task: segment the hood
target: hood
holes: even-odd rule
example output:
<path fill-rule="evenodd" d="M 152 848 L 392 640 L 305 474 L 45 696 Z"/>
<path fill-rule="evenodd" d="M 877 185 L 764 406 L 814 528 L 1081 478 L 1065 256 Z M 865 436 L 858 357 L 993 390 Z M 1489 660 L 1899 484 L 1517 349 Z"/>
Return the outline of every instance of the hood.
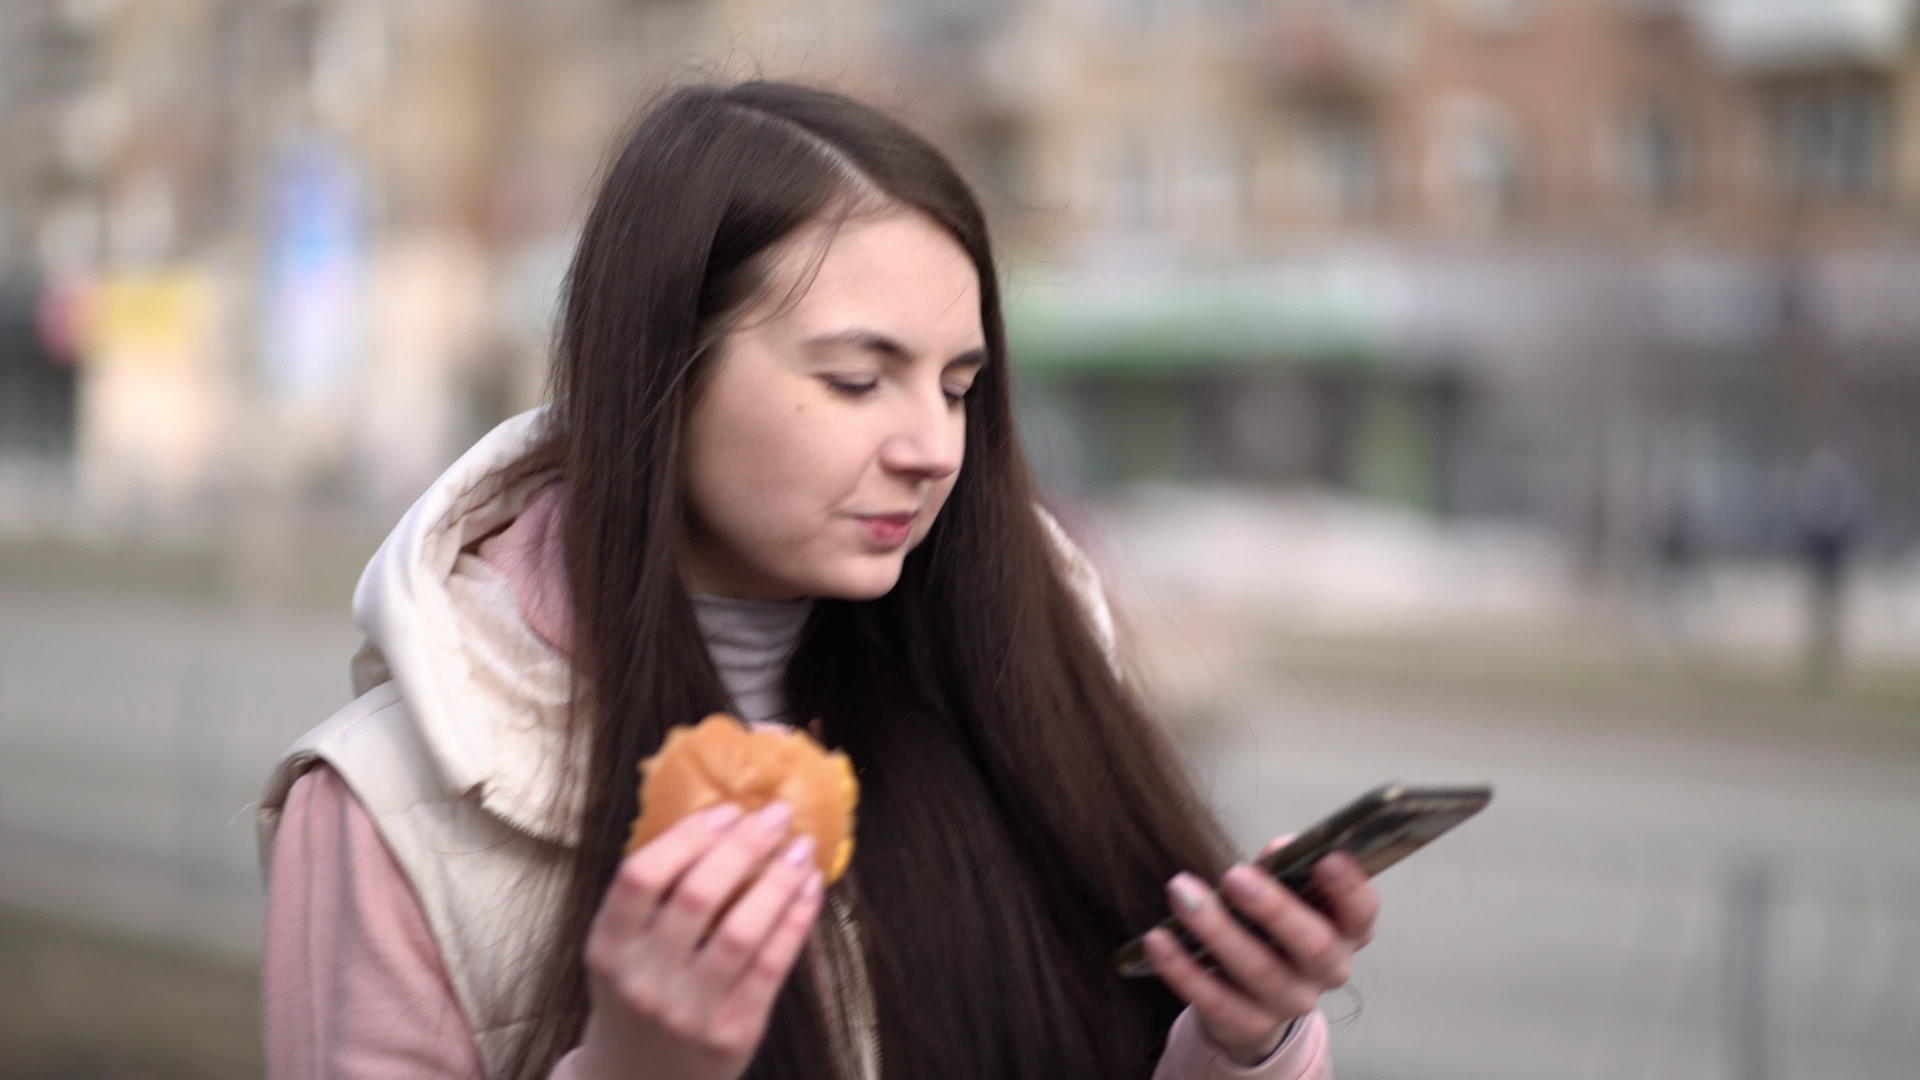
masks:
<path fill-rule="evenodd" d="M 569 842 L 573 816 L 552 803 L 551 769 L 563 734 L 554 714 L 564 715 L 565 700 L 554 701 L 551 694 L 504 693 L 476 667 L 487 660 L 472 647 L 472 616 L 460 609 L 449 581 L 462 550 L 512 522 L 555 473 L 539 473 L 507 485 L 500 474 L 524 456 L 539 435 L 546 410 L 538 408 L 504 421 L 466 452 L 414 503 L 378 549 L 360 578 L 353 599 L 354 623 L 366 637 L 350 666 L 356 696 L 390 680 L 399 688 L 435 770 L 450 797 L 478 797 L 483 808 L 523 832 L 550 841 Z"/>
<path fill-rule="evenodd" d="M 354 620 L 366 639 L 351 663 L 356 696 L 390 680 L 396 685 L 448 798 L 476 797 L 483 809 L 526 835 L 568 845 L 577 839 L 580 793 L 553 781 L 563 773 L 564 725 L 570 689 L 565 658 L 549 646 L 527 669 L 528 656 L 506 657 L 492 646 L 503 640 L 535 639 L 503 578 L 490 588 L 463 574 L 459 591 L 450 585 L 463 550 L 512 523 L 557 472 L 540 472 L 506 484 L 500 474 L 523 457 L 540 434 L 546 411 L 538 408 L 501 423 L 464 454 L 414 503 L 376 552 L 354 591 Z M 1096 571 L 1051 515 L 1036 504 L 1036 512 L 1056 548 L 1065 582 L 1083 603 L 1094 635 L 1119 673 L 1113 622 Z"/>

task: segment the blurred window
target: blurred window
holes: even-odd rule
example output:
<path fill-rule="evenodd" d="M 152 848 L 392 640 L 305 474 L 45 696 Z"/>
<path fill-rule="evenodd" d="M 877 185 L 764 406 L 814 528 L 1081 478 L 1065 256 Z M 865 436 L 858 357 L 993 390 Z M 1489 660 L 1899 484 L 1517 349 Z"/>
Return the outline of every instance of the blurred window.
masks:
<path fill-rule="evenodd" d="M 260 54 L 261 70 L 280 72 L 290 83 L 296 80 L 311 85 L 316 58 L 321 12 L 315 5 L 285 4 L 267 7 L 268 18 L 263 22 Z"/>
<path fill-rule="evenodd" d="M 1032 164 L 1029 160 L 1025 134 L 1019 125 L 1010 121 L 999 120 L 981 124 L 974 130 L 973 147 L 977 160 L 981 162 L 983 186 L 990 197 L 1004 203 L 1023 203 L 1030 198 Z"/>
<path fill-rule="evenodd" d="M 1355 110 L 1328 109 L 1317 112 L 1307 123 L 1311 166 L 1310 183 L 1319 204 L 1332 218 L 1350 220 L 1370 216 L 1380 207 L 1382 159 L 1376 126 L 1368 115 Z"/>
<path fill-rule="evenodd" d="M 1264 0 L 1211 0 L 1205 6 L 1211 11 L 1236 21 L 1242 22 L 1253 17 L 1264 14 L 1270 5 Z"/>
<path fill-rule="evenodd" d="M 1408 12 L 1408 0 L 1337 0 L 1335 6 L 1342 24 L 1351 32 L 1377 34 L 1393 32 L 1403 23 Z"/>
<path fill-rule="evenodd" d="M 1783 174 L 1790 195 L 1818 198 L 1865 196 L 1879 192 L 1887 155 L 1888 107 L 1884 90 L 1878 86 L 1854 85 L 1814 85 L 1787 91 L 1779 102 L 1778 125 Z"/>
<path fill-rule="evenodd" d="M 1099 187 L 1102 224 L 1110 228 L 1126 230 L 1142 229 L 1153 223 L 1155 199 L 1152 156 L 1145 140 L 1137 136 L 1119 136 L 1108 150 L 1103 163 Z"/>
<path fill-rule="evenodd" d="M 85 32 L 96 31 L 113 13 L 113 9 L 116 5 L 108 0 L 63 0 L 56 5 L 60 19 L 74 30 Z"/>
<path fill-rule="evenodd" d="M 95 40 L 85 28 L 45 20 L 36 24 L 24 21 L 0 34 L 7 39 L 0 43 L 0 84 L 9 99 L 53 98 L 80 93 L 94 81 Z"/>
<path fill-rule="evenodd" d="M 1167 13 L 1165 0 L 1099 0 L 1104 13 L 1112 19 L 1113 24 L 1121 27 L 1138 29 L 1157 25 Z"/>
<path fill-rule="evenodd" d="M 1247 176 L 1250 166 L 1245 148 L 1232 131 L 1199 125 L 1190 131 L 1185 143 L 1183 167 L 1179 178 L 1182 213 L 1193 221 L 1211 224 L 1233 224 L 1241 219 L 1248 189 Z"/>
<path fill-rule="evenodd" d="M 898 38 L 907 43 L 923 47 L 977 42 L 986 38 L 991 30 L 1011 17 L 1007 4 L 994 0 L 892 0 L 888 14 L 890 24 Z"/>
<path fill-rule="evenodd" d="M 1664 207 L 1675 205 L 1684 198 L 1693 165 L 1685 127 L 1674 109 L 1660 102 L 1647 102 L 1630 110 L 1625 120 L 1623 166 L 1629 185 L 1640 199 L 1653 206 Z"/>
<path fill-rule="evenodd" d="M 1526 174 L 1524 154 L 1516 127 L 1507 108 L 1484 99 L 1462 98 L 1441 102 L 1434 163 L 1443 207 L 1449 214 L 1475 224 L 1489 225 L 1511 218 L 1519 211 L 1525 198 Z"/>
<path fill-rule="evenodd" d="M 1503 32 L 1524 29 L 1538 11 L 1538 0 L 1453 0 L 1454 7 L 1471 25 L 1478 29 Z"/>
<path fill-rule="evenodd" d="M 82 177 L 94 177 L 106 166 L 128 132 L 133 116 L 126 95 L 113 85 L 101 82 L 69 97 L 55 122 L 55 141 L 62 163 L 75 174 Z"/>

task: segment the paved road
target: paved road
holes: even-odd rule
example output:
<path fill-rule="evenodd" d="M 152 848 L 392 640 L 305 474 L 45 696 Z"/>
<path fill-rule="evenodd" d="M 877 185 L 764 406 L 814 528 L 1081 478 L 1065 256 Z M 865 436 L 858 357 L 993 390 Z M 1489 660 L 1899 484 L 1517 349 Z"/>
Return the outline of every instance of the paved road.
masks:
<path fill-rule="evenodd" d="M 1911 752 L 1712 733 L 1560 708 L 1548 716 L 1294 683 L 1247 689 L 1232 714 L 1244 719 L 1194 746 L 1209 789 L 1250 848 L 1269 833 L 1294 829 L 1382 779 L 1495 781 L 1500 793 L 1489 813 L 1381 879 L 1387 907 L 1378 941 L 1358 965 L 1359 1014 L 1335 1025 L 1342 1080 L 1466 1080 L 1911 1078 L 1920 1052 L 1920 757 Z M 0 583 L 0 907 L 39 909 L 240 957 L 254 950 L 260 911 L 249 803 L 278 750 L 342 700 L 353 637 L 344 617 L 206 607 Z M 1736 1005 L 1766 987 L 1759 1039 L 1739 1042 Z M 1742 1062 L 1763 1046 L 1767 1073 Z M 1336 997 L 1328 1008 L 1338 1018 L 1357 1006 Z"/>
<path fill-rule="evenodd" d="M 93 592 L 0 585 L 0 906 L 45 910 L 141 935 L 243 957 L 256 951 L 260 910 L 250 805 L 279 750 L 345 700 L 348 690 L 345 660 L 356 642 L 346 617 L 196 606 L 176 599 L 108 596 Z"/>
<path fill-rule="evenodd" d="M 1363 1008 L 1337 1035 L 1342 1077 L 1503 1078 L 1908 1078 L 1920 1067 L 1920 757 L 1885 747 L 1847 749 L 1815 738 L 1744 739 L 1563 708 L 1557 716 L 1293 684 L 1250 692 L 1242 721 L 1199 748 L 1212 794 L 1249 848 L 1271 833 L 1296 828 L 1381 780 L 1495 782 L 1497 802 L 1481 817 L 1384 876 L 1381 933 L 1357 967 Z"/>

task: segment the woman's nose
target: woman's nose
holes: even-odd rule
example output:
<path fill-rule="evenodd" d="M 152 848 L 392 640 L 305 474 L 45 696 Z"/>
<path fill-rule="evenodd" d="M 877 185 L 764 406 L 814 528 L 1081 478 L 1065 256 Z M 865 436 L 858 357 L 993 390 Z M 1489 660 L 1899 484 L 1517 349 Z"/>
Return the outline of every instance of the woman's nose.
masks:
<path fill-rule="evenodd" d="M 942 391 L 934 395 L 938 403 L 937 410 L 916 403 L 916 407 L 902 410 L 895 427 L 882 446 L 881 460 L 889 469 L 920 474 L 931 480 L 945 479 L 960 468 L 964 451 L 965 427 L 963 414 L 950 406 Z"/>

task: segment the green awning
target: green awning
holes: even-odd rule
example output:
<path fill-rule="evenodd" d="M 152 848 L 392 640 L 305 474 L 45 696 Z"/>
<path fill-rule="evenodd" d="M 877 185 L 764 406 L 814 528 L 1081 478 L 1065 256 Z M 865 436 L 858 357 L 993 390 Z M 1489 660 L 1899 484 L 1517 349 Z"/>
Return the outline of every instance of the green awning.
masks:
<path fill-rule="evenodd" d="M 1194 275 L 1174 281 L 1130 281 L 1098 287 L 1090 283 L 1010 285 L 1005 306 L 1011 353 L 1018 370 L 1042 374 L 1111 373 L 1269 366 L 1369 366 L 1385 353 L 1379 316 L 1352 298 L 1281 287 L 1258 279 Z"/>

